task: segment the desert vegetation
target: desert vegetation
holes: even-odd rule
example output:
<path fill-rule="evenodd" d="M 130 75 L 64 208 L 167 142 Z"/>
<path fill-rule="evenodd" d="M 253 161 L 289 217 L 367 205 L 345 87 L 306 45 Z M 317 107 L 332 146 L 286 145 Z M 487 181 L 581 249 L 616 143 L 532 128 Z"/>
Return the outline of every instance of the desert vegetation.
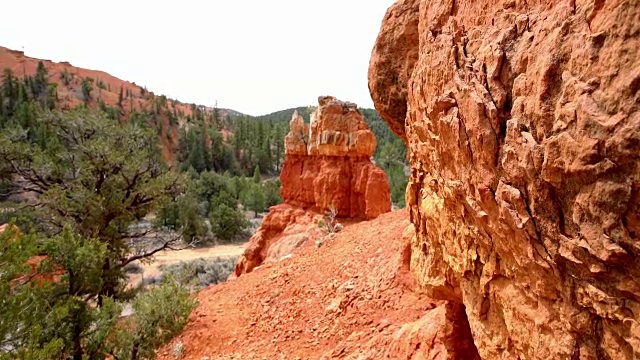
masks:
<path fill-rule="evenodd" d="M 216 257 L 214 258 L 202 258 L 165 265 L 159 266 L 162 273 L 158 276 L 146 278 L 144 283 L 160 285 L 167 281 L 167 279 L 174 279 L 183 286 L 199 289 L 210 285 L 214 285 L 225 281 L 233 271 L 237 257 Z"/>
<path fill-rule="evenodd" d="M 114 357 L 130 359 L 147 358 L 160 345 L 181 329 L 195 303 L 188 289 L 170 278 L 154 289 L 130 289 L 125 286 L 125 267 L 135 261 L 147 258 L 164 249 L 176 249 L 182 246 L 179 238 L 158 238 L 154 246 L 148 247 L 141 239 L 151 235 L 151 231 L 138 231 L 134 226 L 135 222 L 151 213 L 168 196 L 182 192 L 187 182 L 181 174 L 170 171 L 159 156 L 156 139 L 153 133 L 134 124 L 122 124 L 103 115 L 83 109 L 67 112 L 49 112 L 40 109 L 25 127 L 19 125 L 5 128 L 0 137 L 2 172 L 11 195 L 23 198 L 14 205 L 14 214 L 28 207 L 30 214 L 20 226 L 27 235 L 11 230 L 1 233 L 2 258 L 3 267 L 9 269 L 0 280 L 2 303 L 2 357 L 36 359 L 69 358 L 77 359 Z M 136 310 L 125 321 L 118 321 L 122 310 L 128 303 Z"/>
<path fill-rule="evenodd" d="M 142 271 L 136 264 L 164 251 L 206 244 L 222 244 L 247 239 L 248 214 L 256 215 L 281 202 L 279 175 L 284 157 L 284 139 L 290 117 L 287 111 L 255 118 L 194 105 L 185 112 L 178 102 L 140 88 L 139 92 L 114 87 L 117 101 L 106 101 L 113 85 L 102 79 L 78 75 L 71 69 L 66 69 L 53 78 L 41 61 L 34 75 L 16 76 L 11 69 L 5 69 L 0 80 L 0 224 L 10 223 L 10 230 L 1 233 L 0 316 L 0 358 L 153 359 L 155 349 L 179 332 L 195 305 L 194 290 L 223 281 L 233 270 L 234 258 L 202 259 L 163 267 L 161 276 L 134 287 L 128 286 L 127 274 Z M 403 168 L 405 154 L 401 142 L 395 141 L 374 112 L 362 110 L 380 141 L 375 157 L 385 165 L 390 179 Z M 59 97 L 56 79 L 78 99 L 74 107 Z M 124 318 L 120 318 L 126 308 L 134 311 Z"/>

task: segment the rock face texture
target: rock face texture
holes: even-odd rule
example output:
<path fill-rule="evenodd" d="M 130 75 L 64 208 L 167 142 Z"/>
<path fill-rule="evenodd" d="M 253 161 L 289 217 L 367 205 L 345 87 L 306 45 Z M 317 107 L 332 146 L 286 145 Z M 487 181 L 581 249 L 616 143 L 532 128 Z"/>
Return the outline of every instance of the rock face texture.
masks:
<path fill-rule="evenodd" d="M 355 104 L 341 101 L 329 96 L 319 97 L 319 107 L 312 115 L 310 124 L 305 124 L 302 117 L 295 113 L 290 124 L 291 129 L 285 138 L 285 157 L 281 176 L 281 195 L 285 204 L 272 207 L 236 265 L 234 276 L 250 272 L 265 261 L 278 260 L 308 240 L 315 240 L 323 235 L 317 224 L 322 218 L 322 213 L 334 206 L 339 216 L 354 219 L 371 219 L 391 210 L 390 191 L 385 172 L 372 164 L 370 159 L 376 147 L 376 138 L 369 129 Z"/>
<path fill-rule="evenodd" d="M 323 235 L 317 224 L 323 217 L 319 214 L 311 212 L 286 204 L 280 204 L 271 208 L 269 213 L 264 219 L 260 227 L 251 238 L 246 249 L 236 264 L 234 273 L 236 277 L 251 271 L 265 262 L 279 260 L 310 239 L 316 239 Z"/>
<path fill-rule="evenodd" d="M 382 170 L 371 163 L 370 159 L 376 147 L 375 135 L 370 131 L 358 109 L 356 104 L 341 101 L 329 96 L 319 97 L 319 107 L 312 115 L 310 124 L 305 124 L 302 118 L 295 113 L 291 122 L 291 130 L 285 138 L 285 158 L 280 178 L 282 183 L 281 194 L 285 203 L 304 208 L 313 208 L 324 212 L 331 206 L 335 207 L 340 216 L 353 218 L 372 219 L 383 213 L 390 211 L 391 207 L 390 193 L 386 175 Z"/>
<path fill-rule="evenodd" d="M 399 0 L 387 13 L 373 52 L 369 74 L 369 84 L 375 106 L 394 131 L 407 142 L 412 170 L 406 201 L 417 233 L 412 245 L 411 268 L 420 287 L 433 297 L 464 305 L 474 342 L 482 359 L 640 359 L 640 94 L 640 1 L 545 1 L 499 0 L 495 1 Z"/>

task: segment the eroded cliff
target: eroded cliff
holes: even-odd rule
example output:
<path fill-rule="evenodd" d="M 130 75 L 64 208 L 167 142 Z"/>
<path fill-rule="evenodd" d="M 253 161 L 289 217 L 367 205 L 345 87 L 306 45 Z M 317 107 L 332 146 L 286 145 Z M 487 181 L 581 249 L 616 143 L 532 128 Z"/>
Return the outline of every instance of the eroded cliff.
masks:
<path fill-rule="evenodd" d="M 640 284 L 637 279 L 640 274 L 640 97 L 640 3 L 633 1 L 544 1 L 504 0 L 492 1 L 400 0 L 387 12 L 372 57 L 368 80 L 376 108 L 396 133 L 407 141 L 412 171 L 406 199 L 417 234 L 412 245 L 411 268 L 420 286 L 431 296 L 463 304 L 477 349 L 483 359 L 631 359 L 640 357 Z"/>

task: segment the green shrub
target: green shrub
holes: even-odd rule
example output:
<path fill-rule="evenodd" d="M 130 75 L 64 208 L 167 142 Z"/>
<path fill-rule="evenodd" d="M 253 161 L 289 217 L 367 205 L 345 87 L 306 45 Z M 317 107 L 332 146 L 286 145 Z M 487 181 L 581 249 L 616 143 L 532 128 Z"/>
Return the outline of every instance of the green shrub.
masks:
<path fill-rule="evenodd" d="M 132 263 L 130 263 L 125 266 L 124 269 L 125 273 L 130 274 L 139 274 L 143 273 L 144 270 L 142 266 L 136 262 Z"/>
<path fill-rule="evenodd" d="M 235 265 L 237 258 L 219 258 L 203 258 L 197 259 L 187 262 L 182 262 L 175 264 L 161 266 L 160 268 L 164 275 L 177 279 L 180 283 L 203 287 L 226 281 L 227 277 L 234 271 Z"/>
<path fill-rule="evenodd" d="M 118 359 L 154 359 L 156 349 L 166 343 L 181 331 L 188 321 L 189 315 L 197 304 L 186 287 L 168 276 L 161 285 L 151 289 L 137 296 L 132 303 L 133 314 L 125 319 L 114 335 L 107 340 L 107 353 L 114 355 Z"/>
<path fill-rule="evenodd" d="M 241 212 L 236 209 L 230 207 L 225 204 L 223 204 L 212 210 L 210 215 L 211 231 L 218 239 L 227 241 L 231 240 L 240 234 L 249 224 L 249 223 Z"/>
<path fill-rule="evenodd" d="M 280 180 L 277 179 L 264 182 L 265 195 L 266 199 L 266 207 L 269 207 L 280 204 L 282 203 L 282 199 L 280 195 L 280 189 L 281 185 Z"/>
<path fill-rule="evenodd" d="M 263 187 L 259 184 L 252 184 L 244 195 L 243 204 L 249 210 L 254 211 L 257 215 L 257 213 L 265 211 L 266 207 L 266 198 L 265 193 Z"/>

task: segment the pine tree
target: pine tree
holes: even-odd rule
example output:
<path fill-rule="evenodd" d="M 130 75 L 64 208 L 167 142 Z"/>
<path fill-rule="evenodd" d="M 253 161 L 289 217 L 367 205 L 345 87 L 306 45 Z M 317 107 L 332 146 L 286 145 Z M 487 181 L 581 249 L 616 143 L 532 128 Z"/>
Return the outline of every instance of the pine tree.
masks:
<path fill-rule="evenodd" d="M 92 79 L 88 77 L 82 79 L 81 84 L 81 88 L 83 96 L 83 101 L 84 99 L 85 103 L 89 102 L 92 98 L 91 93 L 93 90 L 93 79 Z"/>
<path fill-rule="evenodd" d="M 17 100 L 18 95 L 17 93 L 18 91 L 16 83 L 16 79 L 13 75 L 13 71 L 9 68 L 5 68 L 3 72 L 3 79 L 2 90 L 6 99 L 6 116 L 9 117 L 12 115 L 15 108 L 15 104 Z"/>
<path fill-rule="evenodd" d="M 259 184 L 261 181 L 261 175 L 260 168 L 257 164 L 256 166 L 253 173 L 253 179 L 254 183 Z"/>
<path fill-rule="evenodd" d="M 249 210 L 254 211 L 255 216 L 260 212 L 264 211 L 266 206 L 266 198 L 265 193 L 263 187 L 259 184 L 252 184 L 245 195 L 245 199 L 244 204 Z"/>
<path fill-rule="evenodd" d="M 44 65 L 42 61 L 39 61 L 37 67 L 35 76 L 31 81 L 32 93 L 34 98 L 38 100 L 42 109 L 46 109 L 49 107 L 48 104 L 49 87 L 48 78 L 48 72 Z"/>
<path fill-rule="evenodd" d="M 259 161 L 260 169 L 263 169 L 266 173 L 270 173 L 273 168 L 271 148 L 268 136 L 263 142 L 259 154 Z"/>
<path fill-rule="evenodd" d="M 205 153 L 206 149 L 205 144 L 201 135 L 199 129 L 189 131 L 187 136 L 188 138 L 189 150 L 187 163 L 192 167 L 199 173 L 200 173 L 206 170 L 207 166 L 205 162 Z"/>
<path fill-rule="evenodd" d="M 118 97 L 118 107 L 121 108 L 122 108 L 123 96 L 123 88 L 121 85 Z"/>
<path fill-rule="evenodd" d="M 107 251 L 102 261 L 101 288 L 94 293 L 100 305 L 106 297 L 120 298 L 125 295 L 122 281 L 124 277 L 123 267 L 138 259 L 147 257 L 165 248 L 173 246 L 173 242 L 164 242 L 157 248 L 131 256 L 131 240 L 138 237 L 128 231 L 130 224 L 150 212 L 166 197 L 179 190 L 182 182 L 179 176 L 169 172 L 160 156 L 156 136 L 148 130 L 128 124 L 122 125 L 101 115 L 82 111 L 46 114 L 36 120 L 32 127 L 45 126 L 50 133 L 49 148 L 43 149 L 37 144 L 16 140 L 22 135 L 18 132 L 7 132 L 0 134 L 0 160 L 10 164 L 11 170 L 24 176 L 20 186 L 40 194 L 36 201 L 48 228 L 58 232 L 64 226 L 68 226 L 82 238 L 92 238 L 107 246 Z"/>

